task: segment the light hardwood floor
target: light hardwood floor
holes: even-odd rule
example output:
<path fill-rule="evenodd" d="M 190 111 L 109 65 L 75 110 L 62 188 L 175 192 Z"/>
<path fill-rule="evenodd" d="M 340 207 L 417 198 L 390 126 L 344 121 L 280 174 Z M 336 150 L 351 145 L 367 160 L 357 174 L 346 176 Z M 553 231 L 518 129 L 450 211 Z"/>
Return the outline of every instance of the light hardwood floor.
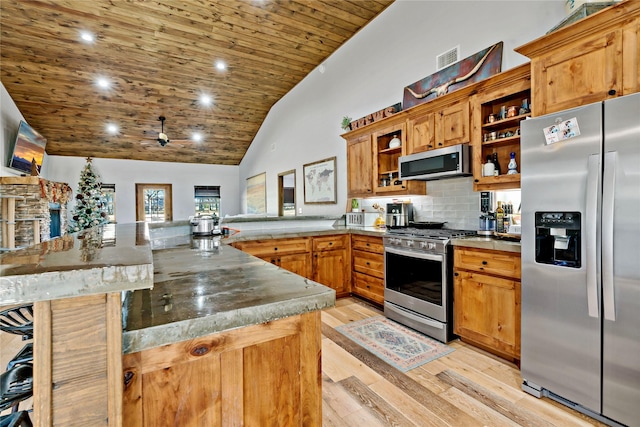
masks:
<path fill-rule="evenodd" d="M 405 374 L 392 367 L 339 333 L 333 328 L 346 323 L 383 314 L 380 310 L 356 298 L 337 299 L 336 307 L 322 311 L 323 426 L 439 426 L 467 427 L 475 426 L 606 426 L 601 423 L 546 398 L 538 399 L 523 392 L 520 387 L 521 374 L 515 365 L 458 340 L 448 344 L 456 349 L 450 354 L 411 370 Z"/>

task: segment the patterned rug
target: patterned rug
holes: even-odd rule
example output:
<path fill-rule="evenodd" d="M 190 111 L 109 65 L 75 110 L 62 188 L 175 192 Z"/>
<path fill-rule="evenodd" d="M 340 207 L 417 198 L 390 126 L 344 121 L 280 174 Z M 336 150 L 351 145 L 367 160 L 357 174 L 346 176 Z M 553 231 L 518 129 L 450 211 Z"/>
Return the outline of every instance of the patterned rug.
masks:
<path fill-rule="evenodd" d="M 377 316 L 335 327 L 335 329 L 402 372 L 406 372 L 421 365 L 450 353 L 455 349 L 399 324 L 382 316 Z"/>

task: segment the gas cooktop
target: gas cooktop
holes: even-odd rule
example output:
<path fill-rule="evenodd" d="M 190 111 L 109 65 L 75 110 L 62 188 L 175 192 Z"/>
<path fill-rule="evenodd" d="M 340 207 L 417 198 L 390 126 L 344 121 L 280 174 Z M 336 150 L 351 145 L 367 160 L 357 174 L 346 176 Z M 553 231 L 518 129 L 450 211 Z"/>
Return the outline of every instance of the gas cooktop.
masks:
<path fill-rule="evenodd" d="M 413 227 L 405 227 L 401 228 L 395 228 L 387 230 L 387 234 L 390 235 L 404 237 L 414 237 L 427 238 L 437 240 L 446 240 L 476 234 L 476 230 L 466 230 L 444 229 L 425 229 Z"/>

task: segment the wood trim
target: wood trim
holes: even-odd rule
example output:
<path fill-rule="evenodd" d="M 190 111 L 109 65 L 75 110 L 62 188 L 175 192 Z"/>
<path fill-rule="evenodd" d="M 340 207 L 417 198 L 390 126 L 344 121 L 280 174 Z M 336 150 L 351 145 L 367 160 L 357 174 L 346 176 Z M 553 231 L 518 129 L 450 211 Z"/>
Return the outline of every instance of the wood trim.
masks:
<path fill-rule="evenodd" d="M 278 216 L 284 216 L 284 211 L 283 207 L 284 201 L 284 177 L 290 174 L 293 174 L 294 184 L 294 216 L 298 215 L 297 214 L 297 208 L 296 185 L 296 169 L 291 169 L 293 170 L 286 171 L 278 174 Z"/>
<path fill-rule="evenodd" d="M 41 427 L 48 427 L 52 426 L 52 322 L 51 305 L 50 301 L 34 302 L 34 391 L 34 405 L 33 403 L 34 426 Z"/>
<path fill-rule="evenodd" d="M 159 189 L 165 191 L 165 210 L 164 221 L 172 221 L 173 218 L 172 213 L 172 184 L 168 184 L 148 183 L 150 184 L 135 183 L 136 193 L 136 221 L 145 221 L 144 202 L 144 191 L 150 189 Z"/>
<path fill-rule="evenodd" d="M 107 347 L 108 405 L 108 426 L 113 427 L 118 427 L 122 426 L 123 412 L 122 413 L 123 391 L 123 379 L 122 375 L 123 371 L 122 350 L 122 314 L 121 297 L 119 293 L 112 293 L 107 295 L 106 306 L 106 321 Z"/>
<path fill-rule="evenodd" d="M 225 369 L 221 369 L 221 392 L 222 394 L 221 401 L 226 403 L 222 407 L 222 425 L 231 427 L 242 426 L 244 410 L 244 400 L 234 397 L 243 396 L 244 373 L 242 352 L 244 350 L 239 348 L 220 354 L 220 366 Z"/>

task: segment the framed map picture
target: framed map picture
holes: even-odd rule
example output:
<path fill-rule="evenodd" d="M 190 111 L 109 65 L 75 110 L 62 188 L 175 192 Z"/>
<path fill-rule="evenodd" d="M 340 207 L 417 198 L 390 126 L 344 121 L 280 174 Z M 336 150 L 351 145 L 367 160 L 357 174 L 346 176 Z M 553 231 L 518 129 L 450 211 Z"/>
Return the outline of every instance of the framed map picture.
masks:
<path fill-rule="evenodd" d="M 304 187 L 304 202 L 307 204 L 333 204 L 337 203 L 336 186 L 336 156 L 316 162 L 303 165 Z"/>
<path fill-rule="evenodd" d="M 266 213 L 266 173 L 262 173 L 246 179 L 247 181 L 247 197 L 246 195 L 247 211 L 248 214 L 257 214 Z"/>

